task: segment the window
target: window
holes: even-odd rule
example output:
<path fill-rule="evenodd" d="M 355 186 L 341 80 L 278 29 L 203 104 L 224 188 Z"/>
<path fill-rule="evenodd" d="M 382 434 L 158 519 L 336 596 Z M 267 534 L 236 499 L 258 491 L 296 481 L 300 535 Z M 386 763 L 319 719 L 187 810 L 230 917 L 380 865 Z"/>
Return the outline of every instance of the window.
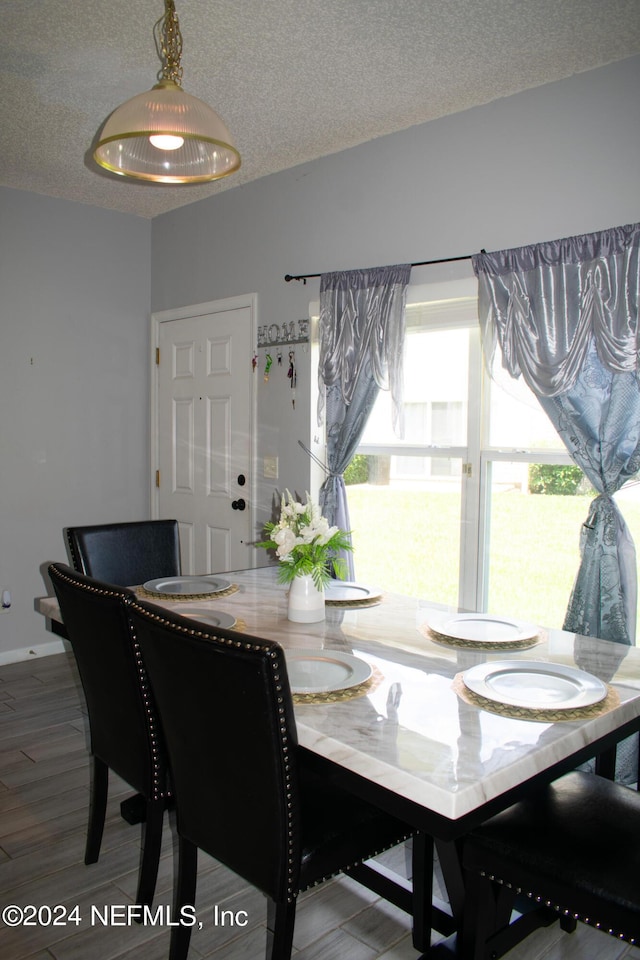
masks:
<path fill-rule="evenodd" d="M 366 427 L 358 453 L 367 460 L 368 481 L 349 487 L 349 503 L 355 552 L 354 559 L 358 578 L 401 591 L 457 606 L 460 574 L 460 534 L 463 517 L 463 465 L 466 461 L 469 412 L 469 361 L 478 346 L 475 296 L 412 304 L 407 310 L 404 366 L 405 436 L 400 442 L 392 432 L 389 393 L 381 391 Z"/>
<path fill-rule="evenodd" d="M 555 430 L 526 385 L 498 372 L 497 382 L 486 375 L 481 353 L 474 280 L 472 290 L 451 290 L 449 296 L 408 304 L 404 370 L 405 438 L 399 441 L 392 432 L 389 393 L 381 391 L 359 447 L 359 481 L 347 487 L 357 579 L 452 606 L 513 616 L 551 627 L 561 627 L 579 562 L 579 533 L 593 495 L 585 477 L 575 468 Z M 623 491 L 625 516 L 636 541 L 640 543 L 640 487 Z"/>

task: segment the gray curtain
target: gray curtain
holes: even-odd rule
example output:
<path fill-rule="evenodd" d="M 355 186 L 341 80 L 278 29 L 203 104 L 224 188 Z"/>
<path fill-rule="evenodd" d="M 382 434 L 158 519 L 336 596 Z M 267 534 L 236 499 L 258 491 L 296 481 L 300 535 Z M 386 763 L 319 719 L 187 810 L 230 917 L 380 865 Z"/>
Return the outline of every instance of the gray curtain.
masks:
<path fill-rule="evenodd" d="M 593 503 L 580 535 L 581 560 L 563 628 L 587 636 L 597 636 L 627 644 L 634 643 L 637 594 L 635 547 L 613 494 L 640 469 L 640 387 L 638 376 L 640 277 L 640 224 L 633 224 L 597 233 L 474 257 L 473 264 L 479 283 L 479 314 L 487 363 L 491 369 L 495 347 L 500 344 L 503 365 L 513 378 L 521 376 L 536 395 L 555 426 L 573 460 L 581 467 L 599 494 Z"/>
<path fill-rule="evenodd" d="M 343 474 L 355 452 L 379 390 L 390 389 L 392 400 L 394 430 L 402 437 L 402 364 L 405 322 L 404 309 L 411 264 L 325 274 L 321 276 L 319 334 L 320 346 L 318 420 L 326 413 L 327 459 L 327 477 L 320 490 L 320 507 L 330 523 L 347 530 L 351 529 Z M 352 553 L 343 555 L 348 567 L 348 579 L 355 579 Z"/>

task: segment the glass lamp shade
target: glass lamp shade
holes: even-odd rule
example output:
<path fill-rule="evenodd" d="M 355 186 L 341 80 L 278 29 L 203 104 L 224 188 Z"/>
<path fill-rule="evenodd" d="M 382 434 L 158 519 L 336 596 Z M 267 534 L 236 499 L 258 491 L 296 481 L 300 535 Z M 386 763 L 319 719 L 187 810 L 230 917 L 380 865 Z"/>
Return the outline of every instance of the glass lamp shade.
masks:
<path fill-rule="evenodd" d="M 201 183 L 218 179 L 233 173 L 240 167 L 241 158 L 224 123 L 215 111 L 200 99 L 185 93 L 175 81 L 163 79 L 149 91 L 135 96 L 116 109 L 105 122 L 94 155 L 95 162 L 111 172 L 136 179 L 169 184 Z"/>

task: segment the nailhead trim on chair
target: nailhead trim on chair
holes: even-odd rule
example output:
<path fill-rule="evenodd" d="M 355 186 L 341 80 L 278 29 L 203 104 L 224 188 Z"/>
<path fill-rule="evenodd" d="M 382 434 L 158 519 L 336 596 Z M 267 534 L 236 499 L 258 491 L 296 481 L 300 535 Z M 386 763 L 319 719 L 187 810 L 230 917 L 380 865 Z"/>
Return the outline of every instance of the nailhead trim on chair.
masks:
<path fill-rule="evenodd" d="M 161 766 L 159 761 L 160 755 L 155 713 L 153 709 L 147 676 L 142 661 L 140 649 L 136 639 L 132 636 L 134 652 L 144 707 L 151 744 L 152 766 L 152 800 L 171 799 L 171 791 L 168 789 L 162 790 Z M 132 603 L 131 597 L 122 591 L 96 587 L 92 585 L 81 583 L 56 569 L 53 576 L 95 595 L 121 599 L 126 604 Z"/>
<path fill-rule="evenodd" d="M 522 888 L 500 878 L 481 870 L 480 875 L 500 885 L 512 890 L 517 894 L 524 894 L 530 899 L 553 910 L 558 913 L 601 930 L 618 939 L 634 945 L 638 942 L 636 937 L 628 937 L 623 933 L 614 930 L 606 925 L 589 917 L 580 915 L 545 898 L 532 892 L 526 892 Z"/>
<path fill-rule="evenodd" d="M 288 850 L 287 867 L 288 871 L 287 884 L 287 901 L 291 902 L 296 898 L 297 892 L 293 883 L 293 869 L 295 861 L 293 857 L 294 839 L 292 806 L 291 799 L 292 795 L 291 772 L 289 757 L 289 748 L 285 717 L 284 698 L 280 675 L 281 666 L 278 652 L 272 650 L 270 654 L 273 674 L 279 706 L 278 711 L 280 726 L 280 733 L 284 763 L 285 786 L 287 802 L 287 846 Z"/>
<path fill-rule="evenodd" d="M 219 643 L 240 649 L 268 652 L 272 660 L 271 664 L 279 703 L 278 710 L 287 798 L 291 799 L 291 768 L 288 759 L 289 750 L 285 719 L 283 690 L 280 680 L 280 672 L 281 668 L 279 654 L 268 645 L 223 637 L 200 631 L 193 627 L 186 627 L 168 620 L 160 614 L 153 613 L 137 605 L 134 599 L 127 597 L 126 602 L 138 612 L 162 625 L 166 625 L 190 636 L 199 637 L 208 640 L 214 639 Z M 290 801 L 287 806 L 287 840 L 288 854 L 287 901 L 292 902 L 296 897 L 298 892 L 293 883 L 293 869 L 295 861 L 293 857 L 294 839 L 292 810 Z"/>

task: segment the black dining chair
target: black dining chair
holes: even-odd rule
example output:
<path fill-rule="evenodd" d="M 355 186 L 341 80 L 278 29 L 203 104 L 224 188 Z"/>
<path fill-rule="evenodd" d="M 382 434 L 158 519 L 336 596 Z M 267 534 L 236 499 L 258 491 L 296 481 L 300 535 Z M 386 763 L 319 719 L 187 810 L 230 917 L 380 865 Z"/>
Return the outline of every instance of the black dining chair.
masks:
<path fill-rule="evenodd" d="M 140 646 L 158 710 L 169 761 L 175 804 L 179 855 L 176 888 L 176 916 L 186 904 L 194 905 L 198 848 L 206 852 L 264 893 L 267 898 L 267 960 L 288 960 L 291 954 L 297 894 L 355 865 L 366 867 L 365 860 L 407 839 L 414 831 L 406 824 L 341 789 L 327 777 L 310 770 L 298 742 L 284 652 L 276 642 L 206 626 L 136 600 L 129 608 L 133 634 Z M 427 914 L 431 906 L 432 844 L 423 834 L 416 834 L 412 904 L 415 938 L 429 937 Z M 170 960 L 186 960 L 192 928 L 178 925 L 171 930 Z"/>
<path fill-rule="evenodd" d="M 135 596 L 130 592 L 85 576 L 63 564 L 53 563 L 48 569 L 77 665 L 88 711 L 92 777 L 85 857 L 86 865 L 98 861 L 104 827 L 110 769 L 144 797 L 144 840 L 136 900 L 141 906 L 153 902 L 162 838 L 163 816 L 169 796 L 165 755 L 153 704 L 140 654 L 132 640 L 126 611 L 128 600 Z"/>
<path fill-rule="evenodd" d="M 537 927 L 557 919 L 568 933 L 574 930 L 579 920 L 629 943 L 640 943 L 640 796 L 633 789 L 593 774 L 574 771 L 485 822 L 464 840 L 463 857 L 466 885 L 462 957 L 466 960 L 495 960 Z"/>
<path fill-rule="evenodd" d="M 75 569 L 84 574 L 104 582 L 124 586 L 132 586 L 163 577 L 180 576 L 181 570 L 180 546 L 178 523 L 175 519 L 154 520 L 68 527 L 65 531 L 71 561 Z"/>

